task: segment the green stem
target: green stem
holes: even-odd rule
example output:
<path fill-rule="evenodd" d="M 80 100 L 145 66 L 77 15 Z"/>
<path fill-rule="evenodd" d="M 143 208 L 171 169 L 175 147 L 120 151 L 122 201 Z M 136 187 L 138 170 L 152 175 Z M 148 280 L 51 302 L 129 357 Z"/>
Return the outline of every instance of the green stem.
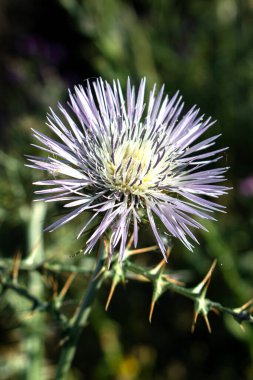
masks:
<path fill-rule="evenodd" d="M 69 328 L 68 335 L 64 344 L 61 351 L 57 370 L 55 380 L 61 380 L 65 379 L 68 372 L 70 368 L 76 351 L 78 339 L 83 328 L 86 324 L 91 311 L 93 301 L 96 295 L 96 291 L 101 283 L 99 273 L 103 267 L 104 261 L 103 259 L 104 253 L 103 241 L 101 241 L 99 251 L 99 255 L 97 265 L 93 275 L 89 283 L 87 288 L 82 302 L 80 306 L 75 315 L 71 321 Z"/>
<path fill-rule="evenodd" d="M 29 292 L 26 288 L 13 283 L 14 282 L 3 281 L 5 280 L 0 280 L 0 283 L 4 289 L 10 289 L 14 291 L 14 292 L 22 297 L 27 299 L 28 301 L 32 302 L 33 306 L 32 309 L 34 309 L 42 311 L 46 310 L 48 308 L 48 304 L 45 302 L 40 301 L 40 299 Z"/>
<path fill-rule="evenodd" d="M 69 264 L 55 263 L 51 263 L 50 261 L 46 261 L 34 264 L 24 260 L 20 262 L 19 271 L 24 271 L 29 272 L 46 270 L 52 272 L 59 273 L 63 272 L 64 273 L 77 273 L 88 275 L 92 274 L 94 265 L 92 266 L 90 261 L 87 266 L 87 261 L 85 262 L 85 266 L 78 266 Z M 0 272 L 3 271 L 11 273 L 13 269 L 13 258 L 2 258 L 0 261 Z"/>
<path fill-rule="evenodd" d="M 45 336 L 44 332 L 45 326 L 44 316 L 40 313 L 35 313 L 31 319 L 26 322 L 26 338 L 24 341 L 24 349 L 28 360 L 28 364 L 24 376 L 24 380 L 33 380 L 38 378 L 42 380 L 46 379 L 46 375 L 44 365 L 44 350 Z M 28 228 L 28 250 L 29 254 L 25 261 L 27 263 L 34 265 L 44 260 L 43 234 L 42 227 L 46 212 L 46 205 L 41 202 L 39 203 L 33 203 Z M 39 273 L 33 272 L 29 272 L 26 298 L 29 293 L 34 296 L 34 306 L 38 306 L 35 300 L 39 300 L 43 299 L 44 293 L 44 286 Z M 24 291 L 22 295 L 26 295 Z M 42 301 L 39 302 L 43 305 Z"/>
<path fill-rule="evenodd" d="M 233 309 L 226 307 L 221 304 L 210 299 L 205 297 L 205 304 L 208 310 L 215 309 L 222 313 L 228 314 L 232 316 L 239 322 L 245 321 L 253 324 L 253 319 L 250 312 L 246 309 Z M 168 290 L 172 292 L 176 293 L 191 300 L 195 302 L 199 302 L 201 295 L 200 293 L 196 293 L 193 289 L 182 286 L 166 280 L 164 278 L 163 291 L 164 292 Z M 152 284 L 155 280 L 156 276 L 147 269 L 145 269 L 141 266 L 132 263 L 128 261 L 126 265 L 128 271 L 141 275 L 147 278 Z"/>

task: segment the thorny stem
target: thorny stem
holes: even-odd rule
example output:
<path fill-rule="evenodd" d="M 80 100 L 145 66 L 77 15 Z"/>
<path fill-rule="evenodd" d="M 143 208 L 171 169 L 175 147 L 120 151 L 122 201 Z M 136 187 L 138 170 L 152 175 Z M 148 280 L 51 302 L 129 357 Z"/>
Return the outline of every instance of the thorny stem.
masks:
<path fill-rule="evenodd" d="M 29 272 L 34 271 L 70 272 L 77 273 L 89 274 L 93 273 L 93 269 L 91 265 L 80 267 L 73 265 L 67 267 L 61 264 L 46 262 L 41 261 L 37 263 L 20 260 L 15 264 L 11 265 L 11 261 L 6 259 L 0 260 L 0 284 L 2 287 L 2 291 L 9 289 L 30 301 L 33 305 L 32 310 L 44 311 L 53 314 L 61 323 L 61 327 L 65 329 L 66 334 L 60 355 L 58 367 L 56 373 L 55 380 L 64 380 L 71 366 L 76 350 L 79 337 L 82 329 L 87 322 L 96 293 L 103 279 L 111 278 L 113 286 L 111 296 L 116 286 L 121 280 L 128 279 L 135 279 L 141 281 L 148 281 L 153 284 L 154 292 L 154 296 L 152 300 L 150 317 L 152 317 L 153 308 L 160 295 L 166 291 L 171 291 L 192 300 L 195 306 L 194 322 L 193 327 L 194 328 L 198 314 L 202 314 L 207 322 L 207 326 L 210 332 L 210 328 L 207 316 L 210 310 L 212 310 L 230 315 L 239 323 L 244 322 L 253 323 L 252 309 L 253 299 L 239 308 L 234 309 L 226 307 L 219 303 L 206 298 L 206 292 L 214 266 L 213 264 L 204 280 L 194 288 L 188 288 L 173 280 L 166 271 L 164 266 L 160 264 L 154 268 L 146 268 L 130 261 L 129 259 L 136 251 L 130 251 L 129 258 L 125 260 L 120 264 L 115 257 L 111 264 L 111 267 L 106 269 L 106 261 L 104 257 L 104 245 L 102 241 L 100 244 L 97 265 L 94 273 L 89 282 L 82 302 L 72 319 L 68 321 L 66 317 L 62 314 L 57 303 L 41 301 L 39 297 L 17 283 L 14 273 L 14 268 Z M 137 250 L 139 252 L 148 251 L 156 247 L 149 247 L 148 249 L 142 250 Z M 120 278 L 117 269 L 120 265 Z M 101 277 L 99 273 L 105 273 Z M 9 274 L 12 270 L 13 275 Z"/>
<path fill-rule="evenodd" d="M 101 283 L 99 274 L 103 266 L 104 260 L 103 258 L 104 254 L 104 248 L 103 241 L 101 241 L 99 249 L 97 265 L 93 275 L 89 283 L 80 307 L 70 322 L 68 329 L 68 333 L 66 339 L 64 343 L 61 351 L 57 370 L 55 380 L 61 380 L 65 379 L 68 372 L 70 368 L 76 351 L 78 339 L 83 328 L 86 324 L 91 311 L 92 303 L 95 297 L 96 291 Z"/>
<path fill-rule="evenodd" d="M 182 286 L 176 285 L 175 283 L 169 282 L 168 281 L 167 288 L 174 292 L 191 299 L 191 300 L 195 300 L 197 295 L 192 293 L 191 289 L 186 288 Z M 134 264 L 128 261 L 126 264 L 127 266 L 127 270 L 145 277 L 152 282 L 154 278 L 154 277 L 149 271 L 144 269 L 143 267 L 136 264 Z"/>
<path fill-rule="evenodd" d="M 62 325 L 65 326 L 66 322 L 63 316 L 55 305 L 49 302 L 43 302 L 37 297 L 32 294 L 25 288 L 5 279 L 0 277 L 0 283 L 3 289 L 10 289 L 33 303 L 33 310 L 53 312 L 57 319 L 62 321 Z M 239 322 L 246 321 L 252 322 L 252 320 L 248 318 L 248 314 L 244 311 L 240 311 L 228 308 L 219 303 L 218 303 L 207 298 L 205 298 L 205 304 L 209 310 L 215 309 L 223 313 L 230 314 Z M 126 273 L 131 273 L 139 275 L 141 279 L 145 278 L 152 283 L 154 282 L 154 277 L 148 269 L 126 260 L 123 265 L 126 269 L 125 277 L 130 279 L 131 277 Z M 92 268 L 77 267 L 73 265 L 66 267 L 59 264 L 42 263 L 41 267 L 54 272 L 66 272 L 90 274 L 92 273 Z M 179 285 L 174 282 L 168 281 L 164 286 L 164 291 L 168 290 L 190 299 L 195 302 L 199 300 L 199 295 L 193 292 L 191 288 L 187 288 Z M 8 271 L 11 261 L 9 260 L 2 260 L 0 263 L 0 271 Z M 21 262 L 20 266 L 20 270 L 30 271 L 39 269 L 38 267 L 27 265 Z M 107 273 L 107 279 L 113 276 L 113 272 L 109 271 Z"/>
<path fill-rule="evenodd" d="M 247 321 L 253 323 L 252 319 L 247 311 L 242 309 L 233 309 L 226 307 L 219 303 L 211 300 L 205 297 L 205 303 L 208 310 L 215 310 L 219 312 L 228 314 L 232 316 L 239 322 Z M 199 302 L 200 295 L 194 292 L 193 289 L 178 285 L 176 283 L 168 281 L 166 285 L 164 285 L 164 291 L 169 290 L 173 292 L 181 295 L 195 302 Z M 129 261 L 126 262 L 127 270 L 129 271 L 145 277 L 152 282 L 154 281 L 154 278 L 150 271 L 146 270 L 141 266 L 132 263 Z"/>

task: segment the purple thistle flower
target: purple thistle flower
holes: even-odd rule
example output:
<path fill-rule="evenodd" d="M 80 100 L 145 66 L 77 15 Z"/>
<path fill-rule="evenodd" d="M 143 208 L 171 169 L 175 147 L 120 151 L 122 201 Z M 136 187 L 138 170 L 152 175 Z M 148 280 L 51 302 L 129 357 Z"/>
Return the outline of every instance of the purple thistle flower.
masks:
<path fill-rule="evenodd" d="M 164 257 L 167 251 L 156 221 L 160 220 L 169 234 L 179 239 L 191 251 L 193 246 L 188 239 L 197 240 L 191 231 L 192 227 L 205 229 L 194 217 L 215 220 L 211 215 L 214 211 L 222 211 L 223 207 L 205 197 L 216 198 L 225 193 L 228 188 L 216 184 L 222 181 L 227 168 L 210 168 L 206 166 L 218 160 L 217 154 L 225 149 L 206 151 L 214 145 L 219 134 L 199 142 L 195 141 L 215 122 L 198 115 L 200 110 L 193 106 L 183 117 L 181 115 L 184 104 L 178 92 L 170 99 L 164 95 L 164 85 L 156 96 L 156 85 L 152 88 L 146 107 L 144 102 L 145 92 L 145 79 L 142 79 L 137 93 L 128 78 L 126 98 L 124 98 L 119 81 L 114 81 L 112 86 L 100 78 L 91 84 L 87 81 L 87 89 L 77 85 L 74 93 L 69 93 L 70 101 L 69 105 L 76 120 L 60 105 L 61 119 L 52 111 L 48 116 L 48 126 L 58 138 L 54 140 L 35 130 L 34 135 L 41 144 L 40 148 L 49 153 L 48 158 L 30 157 L 31 167 L 46 171 L 52 175 L 51 179 L 37 182 L 34 184 L 46 186 L 46 190 L 39 190 L 34 193 L 44 196 L 41 200 L 48 202 L 64 201 L 64 207 L 74 209 L 68 214 L 49 226 L 46 230 L 53 231 L 87 210 L 95 212 L 90 220 L 82 227 L 78 237 L 82 235 L 88 226 L 98 215 L 102 216 L 101 222 L 87 242 L 86 252 L 90 252 L 100 238 L 106 231 L 110 230 L 110 254 L 119 244 L 119 260 L 123 260 L 129 229 L 133 230 L 135 247 L 138 241 L 138 226 L 145 215 L 149 222 Z"/>

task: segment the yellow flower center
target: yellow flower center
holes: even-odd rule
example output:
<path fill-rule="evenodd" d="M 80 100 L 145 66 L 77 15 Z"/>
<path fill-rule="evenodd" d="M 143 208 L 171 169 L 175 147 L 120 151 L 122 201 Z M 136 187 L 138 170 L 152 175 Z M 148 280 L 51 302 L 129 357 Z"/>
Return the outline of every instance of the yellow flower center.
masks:
<path fill-rule="evenodd" d="M 118 190 L 125 192 L 129 192 L 136 195 L 140 195 L 146 192 L 155 182 L 157 171 L 157 167 L 153 169 L 154 161 L 154 156 L 152 162 L 151 161 L 153 155 L 151 143 L 150 141 L 142 141 L 144 142 L 128 140 L 116 148 L 112 159 L 111 157 L 106 160 L 105 164 L 106 176 L 112 186 Z"/>

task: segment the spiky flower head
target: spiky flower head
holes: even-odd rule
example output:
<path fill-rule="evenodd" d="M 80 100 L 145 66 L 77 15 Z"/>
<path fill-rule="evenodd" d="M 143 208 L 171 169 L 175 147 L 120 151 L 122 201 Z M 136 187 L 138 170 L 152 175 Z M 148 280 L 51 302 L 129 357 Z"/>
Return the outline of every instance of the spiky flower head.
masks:
<path fill-rule="evenodd" d="M 55 140 L 35 130 L 34 135 L 41 144 L 40 148 L 48 153 L 48 158 L 28 157 L 33 168 L 47 171 L 51 178 L 34 184 L 47 187 L 34 193 L 42 195 L 41 199 L 47 202 L 64 202 L 64 207 L 73 210 L 46 229 L 53 231 L 88 210 L 93 211 L 93 215 L 87 223 L 80 228 L 79 238 L 93 220 L 100 215 L 100 223 L 87 241 L 86 252 L 90 252 L 103 234 L 107 231 L 110 237 L 110 254 L 119 245 L 119 259 L 123 261 L 128 233 L 133 230 L 135 247 L 138 240 L 138 228 L 144 217 L 149 222 L 162 253 L 165 255 L 166 249 L 158 223 L 171 235 L 181 240 L 188 249 L 192 250 L 192 245 L 188 237 L 197 242 L 190 228 L 205 228 L 195 218 L 214 219 L 211 215 L 216 209 L 220 211 L 224 208 L 206 197 L 216 198 L 226 192 L 227 188 L 216 184 L 224 180 L 225 168 L 210 168 L 209 164 L 216 162 L 220 158 L 216 155 L 225 149 L 211 150 L 207 149 L 214 145 L 218 135 L 198 141 L 200 137 L 214 122 L 199 115 L 199 110 L 194 106 L 186 114 L 182 115 L 184 103 L 177 92 L 173 97 L 164 96 L 164 85 L 156 95 L 156 85 L 151 89 L 145 106 L 145 79 L 142 79 L 137 93 L 128 78 L 126 98 L 123 94 L 119 81 L 113 81 L 112 86 L 100 78 L 84 87 L 80 85 L 76 87 L 74 93 L 69 92 L 69 111 L 59 104 L 61 118 L 52 111 L 48 116 L 48 126 L 56 136 Z"/>

